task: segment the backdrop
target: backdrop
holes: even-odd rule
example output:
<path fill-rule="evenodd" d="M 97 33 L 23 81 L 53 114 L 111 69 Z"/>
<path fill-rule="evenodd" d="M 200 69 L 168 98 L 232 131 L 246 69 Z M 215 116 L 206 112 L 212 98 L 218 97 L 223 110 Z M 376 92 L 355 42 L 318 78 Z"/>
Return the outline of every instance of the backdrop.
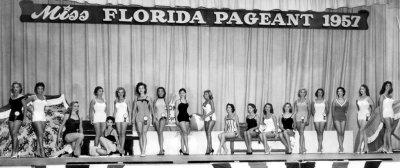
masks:
<path fill-rule="evenodd" d="M 309 91 L 308 98 L 313 99 L 315 90 L 320 87 L 326 89 L 326 99 L 332 102 L 337 86 L 346 87 L 346 95 L 350 101 L 350 105 L 347 129 L 357 131 L 355 98 L 357 98 L 360 85 L 365 83 L 369 86 L 373 100 L 377 100 L 379 89 L 384 81 L 389 80 L 393 82 L 395 100 L 400 98 L 399 53 L 399 25 L 396 19 L 400 14 L 398 6 L 391 4 L 329 10 L 336 12 L 357 12 L 362 9 L 369 11 L 369 29 L 365 31 L 337 30 L 273 29 L 249 28 L 162 26 L 71 24 L 25 23 L 19 22 L 20 10 L 17 0 L 2 0 L 0 4 L 0 76 L 0 104 L 7 105 L 10 94 L 10 84 L 14 81 L 22 82 L 26 93 L 33 93 L 35 83 L 40 81 L 46 84 L 46 94 L 65 94 L 68 100 L 79 100 L 81 107 L 81 116 L 88 118 L 88 105 L 93 96 L 93 89 L 99 85 L 104 87 L 107 104 L 110 108 L 115 97 L 114 91 L 119 85 L 127 89 L 127 98 L 134 98 L 134 87 L 139 82 L 145 82 L 148 86 L 148 95 L 155 97 L 155 89 L 160 86 L 166 87 L 169 98 L 181 88 L 187 88 L 190 113 L 201 113 L 202 91 L 209 89 L 214 93 L 217 117 L 216 130 L 222 130 L 223 124 L 222 120 L 226 113 L 225 106 L 228 102 L 235 104 L 241 122 L 245 121 L 247 103 L 255 103 L 260 112 L 265 102 L 271 102 L 274 106 L 276 115 L 280 115 L 282 106 L 285 102 L 293 102 L 297 97 L 297 91 L 301 88 L 305 88 Z M 33 0 L 42 3 L 62 3 L 66 4 L 75 2 L 44 0 Z M 329 119 L 328 129 L 332 129 L 332 123 Z M 307 129 L 313 129 L 312 123 Z"/>

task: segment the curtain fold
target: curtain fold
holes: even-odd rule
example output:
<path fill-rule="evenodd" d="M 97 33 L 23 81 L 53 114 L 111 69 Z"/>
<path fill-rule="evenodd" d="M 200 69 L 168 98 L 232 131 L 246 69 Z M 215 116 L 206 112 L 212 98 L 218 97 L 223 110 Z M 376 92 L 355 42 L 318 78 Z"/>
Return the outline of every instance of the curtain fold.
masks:
<path fill-rule="evenodd" d="M 168 99 L 178 94 L 180 88 L 188 89 L 189 113 L 201 113 L 202 94 L 204 90 L 209 89 L 214 93 L 217 117 L 216 130 L 222 130 L 226 103 L 235 104 L 240 121 L 245 122 L 247 103 L 255 103 L 259 113 L 266 102 L 272 103 L 278 117 L 282 112 L 282 105 L 286 102 L 293 102 L 297 97 L 297 93 L 300 88 L 307 88 L 309 99 L 314 99 L 314 92 L 319 88 L 325 88 L 326 98 L 330 103 L 334 99 L 337 86 L 345 87 L 350 104 L 346 129 L 356 132 L 358 128 L 356 120 L 357 112 L 355 103 L 360 85 L 365 83 L 370 87 L 372 100 L 377 100 L 379 89 L 384 81 L 389 80 L 393 82 L 395 99 L 400 99 L 399 50 L 400 29 L 395 17 L 400 17 L 400 10 L 389 5 L 380 5 L 347 9 L 329 10 L 327 12 L 357 12 L 362 9 L 370 11 L 369 29 L 364 31 L 340 30 L 273 29 L 251 28 L 137 25 L 21 23 L 18 18 L 21 12 L 17 0 L 0 1 L 0 106 L 7 105 L 10 94 L 10 84 L 14 81 L 23 82 L 24 93 L 33 93 L 35 82 L 45 82 L 47 95 L 65 94 L 67 101 L 78 100 L 81 106 L 80 115 L 88 119 L 89 102 L 94 97 L 93 91 L 96 86 L 103 86 L 108 107 L 112 107 L 116 88 L 120 86 L 126 88 L 128 99 L 134 99 L 134 87 L 139 81 L 148 84 L 148 95 L 155 98 L 156 87 L 166 87 Z M 219 3 L 224 1 L 193 1 L 200 4 Z M 52 0 L 33 0 L 40 3 L 59 3 Z M 327 129 L 333 129 L 330 115 Z M 236 5 L 243 2 L 235 1 L 227 4 Z M 109 108 L 109 114 L 113 115 L 113 108 Z M 311 123 L 307 130 L 314 130 Z M 369 3 L 382 1 L 364 1 Z"/>

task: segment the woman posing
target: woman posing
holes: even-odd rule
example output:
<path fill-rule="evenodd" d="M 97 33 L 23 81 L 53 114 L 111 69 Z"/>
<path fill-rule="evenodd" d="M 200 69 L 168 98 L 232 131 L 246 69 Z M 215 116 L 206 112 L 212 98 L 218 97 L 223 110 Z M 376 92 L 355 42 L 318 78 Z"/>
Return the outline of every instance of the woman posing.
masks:
<path fill-rule="evenodd" d="M 155 102 L 154 103 L 154 124 L 157 131 L 159 144 L 159 148 L 160 150 L 158 154 L 156 155 L 164 155 L 165 153 L 164 154 L 165 151 L 163 145 L 164 141 L 163 132 L 164 128 L 168 121 L 167 118 L 168 114 L 168 110 L 166 100 L 166 92 L 164 87 L 160 87 L 158 88 L 157 89 L 157 98 Z"/>
<path fill-rule="evenodd" d="M 99 139 L 104 131 L 106 126 L 106 116 L 107 118 L 106 109 L 107 111 L 106 103 L 105 99 L 103 97 L 103 93 L 104 91 L 102 87 L 98 86 L 94 89 L 94 92 L 95 98 L 92 99 L 90 103 L 89 115 L 91 122 L 94 126 L 96 134 L 94 145 L 96 147 L 98 147 L 99 143 Z"/>
<path fill-rule="evenodd" d="M 368 142 L 365 128 L 371 114 L 372 109 L 374 109 L 374 104 L 372 100 L 369 96 L 369 90 L 367 85 L 364 84 L 360 86 L 359 93 L 359 97 L 356 101 L 356 103 L 358 110 L 358 117 L 357 115 L 358 120 L 359 130 L 359 136 L 360 134 L 359 143 L 357 149 L 357 153 L 367 153 L 369 152 L 368 147 Z M 364 141 L 364 149 L 365 150 L 361 151 L 362 146 L 361 146 Z"/>
<path fill-rule="evenodd" d="M 79 116 L 79 103 L 76 101 L 72 101 L 74 102 L 71 102 L 70 106 L 65 113 L 63 121 L 59 128 L 59 130 L 57 138 L 57 147 L 59 144 L 58 145 L 58 140 L 61 136 L 64 126 L 65 130 L 63 134 L 62 139 L 63 140 L 65 144 L 70 143 L 71 143 L 73 151 L 72 156 L 75 157 L 79 157 L 81 153 L 81 146 L 83 141 L 84 135 L 83 136 L 82 122 L 81 118 Z"/>
<path fill-rule="evenodd" d="M 292 111 L 292 107 L 290 103 L 285 103 L 282 108 L 283 112 L 278 121 L 279 121 L 279 126 L 281 130 L 281 131 L 279 134 L 281 141 L 285 146 L 286 148 L 286 154 L 290 154 L 292 153 L 290 137 L 295 135 L 294 133 L 295 123 L 293 117 Z"/>
<path fill-rule="evenodd" d="M 345 90 L 343 87 L 339 87 L 336 89 L 336 93 L 337 97 L 332 103 L 333 109 L 333 119 L 335 128 L 337 132 L 337 134 L 339 146 L 338 152 L 341 153 L 344 151 L 343 144 L 345 131 L 347 116 L 346 118 L 346 114 L 348 110 L 349 103 L 347 99 L 343 97 L 345 96 Z"/>
<path fill-rule="evenodd" d="M 139 156 L 143 157 L 146 156 L 147 138 L 147 132 L 150 125 L 151 120 L 152 122 L 153 106 L 152 100 L 149 96 L 145 95 L 147 94 L 147 85 L 141 82 L 139 82 L 136 86 L 136 91 L 137 97 L 135 105 L 134 103 L 134 107 L 133 111 L 135 116 L 136 127 L 139 135 L 139 142 L 141 151 L 141 155 Z"/>
<path fill-rule="evenodd" d="M 394 100 L 392 97 L 393 90 L 392 86 L 392 82 L 388 81 L 387 81 L 383 83 L 383 84 L 379 94 L 380 94 L 379 103 L 379 107 L 380 116 L 385 127 L 385 132 L 383 140 L 384 140 L 383 151 L 385 153 L 393 153 L 392 148 L 391 137 L 393 126 L 393 121 L 394 115 L 393 106 Z"/>
<path fill-rule="evenodd" d="M 127 126 L 131 124 L 132 112 L 131 107 L 132 109 L 132 102 L 127 99 L 126 96 L 126 92 L 124 88 L 122 87 L 118 87 L 115 92 L 116 96 L 116 100 L 114 102 L 114 114 L 117 131 L 119 139 L 118 138 L 119 142 L 118 142 L 120 145 L 118 150 L 123 156 L 125 153 L 125 148 L 124 150 L 125 144 L 126 132 Z"/>
<path fill-rule="evenodd" d="M 11 154 L 11 158 L 15 158 L 19 157 L 19 149 L 18 138 L 19 130 L 24 120 L 24 116 L 26 116 L 26 104 L 27 104 L 24 98 L 26 98 L 22 95 L 23 87 L 22 89 L 22 84 L 17 82 L 13 82 L 11 86 L 11 96 L 9 100 L 10 109 L 11 109 L 9 116 L 8 123 L 9 132 L 11 136 L 12 150 Z"/>
<path fill-rule="evenodd" d="M 328 114 L 328 104 L 324 97 L 325 92 L 324 91 L 322 88 L 319 88 L 315 93 L 316 98 L 312 104 L 312 113 L 314 117 L 314 125 L 317 133 L 318 145 L 318 152 L 322 153 L 323 147 L 322 145 L 323 139 L 324 130 L 326 125 L 326 122 Z"/>
<path fill-rule="evenodd" d="M 216 120 L 215 107 L 214 105 L 212 92 L 209 90 L 205 90 L 207 91 L 204 91 L 203 97 L 205 100 L 205 101 L 202 106 L 203 110 L 203 116 L 205 129 L 207 140 L 207 144 L 206 155 L 209 155 L 214 152 L 214 149 L 212 147 L 212 140 L 211 133 L 214 127 Z"/>
<path fill-rule="evenodd" d="M 190 116 L 187 110 L 189 105 L 189 104 L 186 98 L 186 90 L 183 88 L 182 87 L 179 91 L 179 95 L 180 99 L 178 100 L 176 100 L 175 104 L 178 109 L 179 110 L 175 110 L 175 116 L 177 116 L 178 125 L 181 131 L 181 148 L 179 151 L 179 153 L 185 155 L 189 155 L 188 137 L 189 131 L 189 120 Z"/>
<path fill-rule="evenodd" d="M 271 150 L 271 149 L 268 144 L 267 141 L 268 138 L 277 138 L 279 137 L 278 132 L 277 120 L 274 114 L 274 110 L 272 104 L 270 103 L 266 103 L 264 106 L 263 110 L 263 114 L 261 119 L 262 123 L 260 126 L 260 138 L 264 146 L 265 154 L 270 154 Z"/>
<path fill-rule="evenodd" d="M 246 117 L 247 128 L 246 131 L 244 131 L 245 142 L 247 149 L 246 155 L 251 155 L 252 153 L 252 137 L 258 136 L 259 132 L 258 127 L 259 129 L 259 121 L 260 117 L 258 116 L 256 107 L 254 104 L 250 103 L 247 105 L 248 114 Z"/>
<path fill-rule="evenodd" d="M 239 119 L 236 113 L 235 112 L 235 108 L 233 104 L 229 104 L 229 102 L 226 106 L 226 110 L 227 114 L 224 119 L 225 123 L 224 128 L 224 132 L 219 134 L 218 136 L 220 143 L 220 145 L 217 151 L 217 154 L 221 154 L 221 149 L 222 147 L 224 151 L 224 155 L 228 153 L 228 149 L 227 149 L 225 144 L 226 142 L 226 138 L 233 138 L 237 137 L 241 138 L 239 132 L 240 132 Z"/>
<path fill-rule="evenodd" d="M 43 146 L 43 137 L 45 130 L 46 121 L 45 112 L 45 107 L 47 104 L 46 98 L 44 95 L 45 86 L 44 83 L 40 82 L 35 85 L 35 95 L 27 97 L 27 103 L 33 102 L 32 103 L 33 107 L 32 118 L 32 123 L 33 129 L 36 135 L 37 139 L 36 144 L 37 142 L 37 151 L 35 152 L 35 156 L 38 157 L 45 157 L 45 152 Z"/>
<path fill-rule="evenodd" d="M 294 103 L 294 112 L 295 112 L 294 116 L 296 124 L 295 124 L 300 136 L 299 145 L 299 153 L 301 154 L 306 153 L 305 143 L 305 139 L 304 134 L 305 127 L 309 125 L 311 104 L 307 98 L 306 99 L 307 94 L 307 90 L 305 89 L 300 89 L 298 93 L 298 98 Z"/>
<path fill-rule="evenodd" d="M 120 145 L 117 131 L 113 128 L 114 122 L 115 119 L 113 117 L 109 116 L 106 120 L 107 124 L 107 128 L 105 129 L 102 137 L 100 137 L 100 140 L 101 148 L 97 148 L 96 151 L 99 155 L 109 155 L 118 151 L 116 150 L 121 147 L 120 146 Z"/>

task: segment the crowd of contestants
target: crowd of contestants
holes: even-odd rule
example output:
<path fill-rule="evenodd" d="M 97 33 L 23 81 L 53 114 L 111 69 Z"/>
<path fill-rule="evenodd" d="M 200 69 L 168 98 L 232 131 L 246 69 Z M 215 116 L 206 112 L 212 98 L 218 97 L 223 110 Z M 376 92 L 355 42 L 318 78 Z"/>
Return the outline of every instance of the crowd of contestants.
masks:
<path fill-rule="evenodd" d="M 318 144 L 318 152 L 323 152 L 322 140 L 328 116 L 332 114 L 334 126 L 336 130 L 339 145 L 338 152 L 342 154 L 348 108 L 350 103 L 346 96 L 346 90 L 340 86 L 336 90 L 336 95 L 332 102 L 328 102 L 325 97 L 325 92 L 321 87 L 315 91 L 315 100 L 307 99 L 307 89 L 299 89 L 298 98 L 292 103 L 284 103 L 282 107 L 282 114 L 278 116 L 273 112 L 277 109 L 270 103 L 266 103 L 260 113 L 254 104 L 249 103 L 247 107 L 246 126 L 242 137 L 240 128 L 239 119 L 233 104 L 227 103 L 226 108 L 226 115 L 224 119 L 224 131 L 218 135 L 220 142 L 217 154 L 227 154 L 228 150 L 225 144 L 227 138 L 244 138 L 247 149 L 247 154 L 252 154 L 251 142 L 253 137 L 259 137 L 265 148 L 265 154 L 269 154 L 271 150 L 266 140 L 273 138 L 278 139 L 284 144 L 287 154 L 292 154 L 291 139 L 295 134 L 295 129 L 299 136 L 299 153 L 306 153 L 304 131 L 306 126 L 313 122 L 317 134 Z M 94 144 L 97 155 L 106 155 L 117 153 L 124 155 L 125 134 L 128 126 L 133 125 L 138 132 L 141 156 L 146 156 L 147 132 L 152 122 L 158 134 L 158 140 L 160 148 L 158 155 L 164 155 L 163 142 L 163 131 L 168 121 L 167 117 L 173 112 L 181 134 L 181 147 L 178 153 L 189 156 L 189 144 L 188 140 L 190 119 L 193 115 L 188 112 L 189 102 L 186 98 L 186 90 L 183 88 L 179 90 L 179 98 L 166 99 L 166 90 L 162 87 L 157 88 L 157 97 L 153 99 L 147 95 L 147 85 L 141 82 L 135 88 L 136 98 L 132 100 L 127 99 L 125 89 L 121 87 L 116 89 L 113 107 L 107 107 L 105 98 L 103 96 L 104 89 L 99 86 L 94 89 L 94 98 L 90 101 L 89 118 L 95 129 L 96 134 Z M 44 110 L 46 105 L 45 86 L 41 81 L 34 86 L 35 95 L 26 96 L 22 94 L 23 90 L 21 83 L 13 82 L 9 102 L 11 110 L 8 122 L 12 141 L 12 149 L 11 158 L 19 157 L 17 136 L 20 125 L 30 119 L 37 139 L 37 151 L 34 152 L 36 157 L 46 157 L 43 147 L 43 136 L 46 120 Z M 75 157 L 79 157 L 83 138 L 82 119 L 79 115 L 79 105 L 78 101 L 72 101 L 66 111 L 57 136 L 57 147 L 60 140 L 69 145 L 70 149 L 64 151 Z M 380 97 L 378 101 L 379 113 L 385 128 L 383 152 L 392 153 L 391 136 L 393 132 L 394 116 L 392 94 L 393 90 L 391 81 L 385 81 L 379 93 Z M 375 108 L 375 104 L 369 95 L 368 85 L 361 85 L 358 93 L 359 95 L 355 103 L 358 109 L 357 116 L 360 137 L 356 153 L 368 153 L 367 137 L 365 131 L 366 124 Z M 216 120 L 215 106 L 213 100 L 213 94 L 209 89 L 203 93 L 202 113 L 198 114 L 204 121 L 204 127 L 207 139 L 206 155 L 213 154 L 211 133 L 214 127 Z M 113 116 L 107 116 L 107 111 L 113 111 Z M 112 126 L 116 124 L 116 129 Z"/>

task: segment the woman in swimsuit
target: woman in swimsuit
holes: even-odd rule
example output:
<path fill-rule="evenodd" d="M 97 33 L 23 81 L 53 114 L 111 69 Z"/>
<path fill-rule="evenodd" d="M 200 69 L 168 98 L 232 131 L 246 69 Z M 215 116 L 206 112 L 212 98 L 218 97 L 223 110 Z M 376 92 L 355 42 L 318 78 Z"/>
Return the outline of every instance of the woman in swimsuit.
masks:
<path fill-rule="evenodd" d="M 254 137 L 258 136 L 260 132 L 259 133 L 258 127 L 259 129 L 259 121 L 260 117 L 258 116 L 256 107 L 254 104 L 250 103 L 247 105 L 248 114 L 246 117 L 247 128 L 244 132 L 245 140 L 245 142 L 247 149 L 246 155 L 251 155 L 252 153 L 252 137 Z"/>
<path fill-rule="evenodd" d="M 226 110 L 228 114 L 226 115 L 224 119 L 225 123 L 224 128 L 224 132 L 219 134 L 218 136 L 220 143 L 220 145 L 217 151 L 217 154 L 221 154 L 221 149 L 222 147 L 224 151 L 224 155 L 228 153 L 228 150 L 225 144 L 226 142 L 226 138 L 232 138 L 236 137 L 241 138 L 239 133 L 240 131 L 239 119 L 236 113 L 235 112 L 235 108 L 233 104 L 229 104 L 229 102 L 226 106 Z"/>
<path fill-rule="evenodd" d="M 165 95 L 166 97 L 166 92 L 164 87 L 161 87 L 157 88 L 157 98 L 155 102 L 154 103 L 154 113 L 155 111 L 154 118 L 154 124 L 157 131 L 159 144 L 159 148 L 160 150 L 158 154 L 156 155 L 164 155 L 165 149 L 164 151 L 163 144 L 164 142 L 163 131 L 166 124 L 168 122 L 167 117 L 169 113 L 168 110 Z"/>
<path fill-rule="evenodd" d="M 132 109 L 131 111 L 132 106 L 132 102 L 126 98 L 126 92 L 124 88 L 120 87 L 119 86 L 116 90 L 115 95 L 116 95 L 116 99 L 114 102 L 114 116 L 118 134 L 120 147 L 118 150 L 123 156 L 125 153 L 125 148 L 124 150 L 125 144 L 126 130 L 128 125 L 132 124 L 131 118 L 132 114 Z"/>
<path fill-rule="evenodd" d="M 11 96 L 9 100 L 9 103 L 11 111 L 9 115 L 8 124 L 9 131 L 11 136 L 12 150 L 11 154 L 11 158 L 15 158 L 19 157 L 19 147 L 18 138 L 19 130 L 22 124 L 22 122 L 27 123 L 25 122 L 24 121 L 24 116 L 26 116 L 26 109 L 27 111 L 25 98 L 22 94 L 23 88 L 22 89 L 22 84 L 17 82 L 13 82 L 11 86 Z"/>
<path fill-rule="evenodd" d="M 392 97 L 393 90 L 392 86 L 392 82 L 388 81 L 387 81 L 385 82 L 384 82 L 380 91 L 379 106 L 379 112 L 381 119 L 384 124 L 385 132 L 383 140 L 384 140 L 383 148 L 383 152 L 386 153 L 393 153 L 392 148 L 391 137 L 393 126 L 394 115 L 393 106 L 394 100 Z"/>
<path fill-rule="evenodd" d="M 145 157 L 146 155 L 147 139 L 147 132 L 150 125 L 152 121 L 153 107 L 152 99 L 146 95 L 147 93 L 147 85 L 141 82 L 139 82 L 136 86 L 135 93 L 136 91 L 137 97 L 136 102 L 133 109 L 134 119 L 139 136 L 139 141 L 141 152 L 141 157 Z"/>
<path fill-rule="evenodd" d="M 102 87 L 98 86 L 94 89 L 94 92 L 95 98 L 91 100 L 90 104 L 89 115 L 91 122 L 94 126 L 96 134 L 94 145 L 96 147 L 98 147 L 99 143 L 99 139 L 104 131 L 106 126 L 106 119 L 107 115 L 106 110 L 107 112 L 106 102 L 103 96 L 104 91 Z"/>
<path fill-rule="evenodd" d="M 279 134 L 281 141 L 285 146 L 286 150 L 285 154 L 291 154 L 292 152 L 290 137 L 295 135 L 294 131 L 293 131 L 296 126 L 295 127 L 296 122 L 294 122 L 292 111 L 292 107 L 290 103 L 289 104 L 288 102 L 284 104 L 282 108 L 283 112 L 278 121 L 279 121 L 279 126 L 281 130 L 281 131 Z"/>
<path fill-rule="evenodd" d="M 183 88 L 182 87 L 179 91 L 180 100 L 176 100 L 175 104 L 178 109 L 179 110 L 175 110 L 175 116 L 177 116 L 178 125 L 181 131 L 181 148 L 179 151 L 179 153 L 185 155 L 189 155 L 189 147 L 188 142 L 189 126 L 190 116 L 187 110 L 188 110 L 189 103 L 188 102 L 186 98 L 186 90 Z"/>
<path fill-rule="evenodd" d="M 368 121 L 371 114 L 372 109 L 374 109 L 374 104 L 372 100 L 369 96 L 369 90 L 367 85 L 364 84 L 360 86 L 359 93 L 359 97 L 356 101 L 357 109 L 359 110 L 357 118 L 358 118 L 359 129 L 359 133 L 360 137 L 359 140 L 359 144 L 357 148 L 357 153 L 367 153 L 369 152 L 368 147 L 368 138 L 366 134 L 366 130 L 365 130 L 367 122 Z M 365 150 L 361 151 L 361 146 L 364 141 L 364 149 Z"/>
<path fill-rule="evenodd" d="M 117 131 L 113 128 L 114 122 L 115 121 L 114 117 L 109 116 L 106 120 L 107 122 L 107 128 L 105 129 L 102 137 L 100 137 L 100 144 L 102 148 L 97 148 L 96 151 L 99 155 L 109 155 L 116 152 L 120 147 L 119 138 L 118 140 L 118 135 Z"/>
<path fill-rule="evenodd" d="M 215 107 L 214 105 L 212 92 L 209 90 L 205 90 L 207 91 L 204 91 L 203 97 L 205 100 L 205 101 L 202 106 L 203 116 L 205 129 L 207 140 L 207 144 L 206 155 L 210 155 L 210 153 L 214 153 L 214 149 L 212 147 L 212 140 L 211 133 L 214 127 L 216 120 Z"/>
<path fill-rule="evenodd" d="M 294 116 L 296 124 L 295 124 L 300 136 L 299 145 L 299 153 L 303 155 L 306 151 L 305 144 L 305 140 L 304 133 L 305 127 L 309 125 L 311 104 L 307 98 L 306 99 L 307 94 L 307 90 L 305 89 L 300 89 L 298 93 L 298 98 L 294 103 Z"/>
<path fill-rule="evenodd" d="M 262 122 L 260 126 L 260 138 L 264 146 L 264 154 L 270 154 L 271 150 L 271 149 L 268 144 L 267 139 L 270 138 L 277 138 L 279 137 L 278 132 L 277 120 L 274 114 L 274 110 L 272 104 L 270 103 L 266 103 L 264 106 L 261 121 Z"/>
<path fill-rule="evenodd" d="M 332 103 L 333 109 L 333 119 L 335 128 L 337 132 L 337 134 L 339 146 L 338 152 L 341 153 L 344 151 L 343 144 L 345 131 L 346 123 L 346 116 L 348 109 L 349 103 L 346 98 L 344 98 L 345 93 L 345 89 L 343 87 L 339 87 L 336 89 L 336 93 L 337 97 Z"/>
<path fill-rule="evenodd" d="M 36 95 L 30 96 L 28 97 L 26 102 L 28 103 L 32 102 L 33 106 L 32 117 L 32 126 L 36 135 L 37 139 L 37 144 L 36 149 L 37 147 L 37 152 L 35 152 L 35 156 L 38 157 L 45 157 L 45 152 L 43 146 L 43 137 L 45 130 L 46 122 L 45 111 L 45 107 L 47 104 L 46 98 L 44 95 L 45 86 L 44 83 L 40 82 L 35 85 L 35 87 L 34 92 L 35 90 Z"/>
<path fill-rule="evenodd" d="M 317 133 L 318 147 L 318 152 L 322 153 L 323 149 L 322 142 L 323 144 L 323 137 L 327 119 L 328 114 L 328 110 L 329 108 L 327 103 L 325 99 L 324 98 L 325 91 L 321 88 L 319 88 L 315 93 L 316 98 L 312 104 L 312 110 L 311 110 L 314 117 L 314 125 Z"/>
<path fill-rule="evenodd" d="M 65 113 L 63 121 L 59 128 L 59 130 L 57 138 L 57 146 L 59 145 L 58 143 L 58 139 L 61 138 L 61 134 L 63 131 L 64 126 L 65 130 L 62 137 L 64 143 L 71 143 L 73 151 L 72 156 L 77 157 L 79 157 L 81 153 L 81 147 L 83 140 L 84 136 L 83 134 L 82 121 L 80 117 L 79 116 L 79 103 L 76 101 L 72 101 L 74 102 L 71 102 L 70 106 Z"/>

